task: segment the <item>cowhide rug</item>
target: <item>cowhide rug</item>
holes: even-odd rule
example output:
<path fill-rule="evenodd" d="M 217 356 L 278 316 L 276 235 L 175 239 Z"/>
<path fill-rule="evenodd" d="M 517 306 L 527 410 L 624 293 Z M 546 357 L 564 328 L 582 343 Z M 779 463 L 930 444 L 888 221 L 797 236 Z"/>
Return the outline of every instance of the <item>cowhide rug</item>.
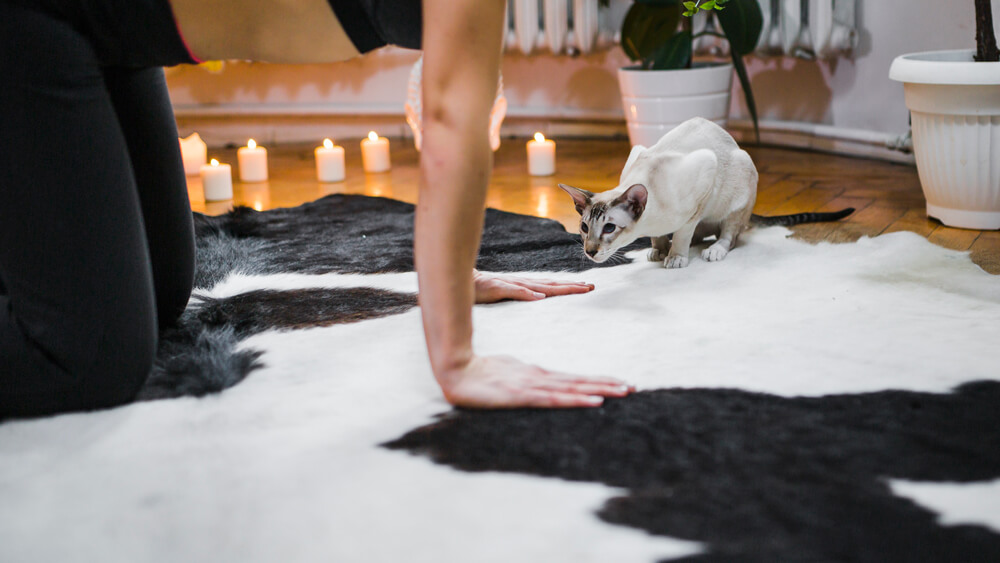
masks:
<path fill-rule="evenodd" d="M 441 398 L 426 361 L 412 270 L 412 206 L 392 200 L 334 195 L 297 208 L 259 213 L 243 209 L 221 218 L 198 217 L 199 289 L 180 326 L 164 335 L 159 359 L 139 402 L 115 410 L 0 423 L 0 561 L 409 561 L 444 562 L 495 561 L 1000 561 L 1000 279 L 984 273 L 963 253 L 942 249 L 909 232 L 840 245 L 801 243 L 780 227 L 751 231 L 722 263 L 695 260 L 684 270 L 664 270 L 635 252 L 616 266 L 596 268 L 582 259 L 578 239 L 553 221 L 490 211 L 479 268 L 594 282 L 591 294 L 476 307 L 476 347 L 482 354 L 504 353 L 571 373 L 616 375 L 640 386 L 636 394 L 591 410 L 482 412 L 451 409 Z"/>

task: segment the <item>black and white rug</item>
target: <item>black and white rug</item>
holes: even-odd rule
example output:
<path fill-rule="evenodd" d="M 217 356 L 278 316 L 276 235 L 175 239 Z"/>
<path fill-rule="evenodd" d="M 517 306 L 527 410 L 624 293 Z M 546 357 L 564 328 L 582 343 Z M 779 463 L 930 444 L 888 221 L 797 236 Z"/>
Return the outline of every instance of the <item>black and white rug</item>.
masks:
<path fill-rule="evenodd" d="M 199 292 L 178 329 L 165 333 L 157 365 L 138 403 L 114 410 L 0 424 L 0 561 L 640 561 L 1000 561 L 1000 279 L 984 273 L 963 253 L 942 249 L 909 232 L 841 245 L 811 245 L 790 239 L 782 227 L 754 231 L 720 264 L 696 259 L 684 270 L 664 270 L 635 252 L 630 263 L 596 269 L 581 257 L 578 239 L 553 221 L 489 211 L 480 269 L 590 281 L 598 287 L 591 294 L 476 307 L 476 347 L 482 354 L 504 353 L 568 372 L 616 375 L 638 385 L 641 392 L 593 410 L 488 412 L 452 410 L 441 398 L 426 362 L 412 270 L 412 206 L 401 202 L 356 196 L 332 196 L 297 208 L 260 213 L 243 209 L 221 218 L 198 217 Z"/>

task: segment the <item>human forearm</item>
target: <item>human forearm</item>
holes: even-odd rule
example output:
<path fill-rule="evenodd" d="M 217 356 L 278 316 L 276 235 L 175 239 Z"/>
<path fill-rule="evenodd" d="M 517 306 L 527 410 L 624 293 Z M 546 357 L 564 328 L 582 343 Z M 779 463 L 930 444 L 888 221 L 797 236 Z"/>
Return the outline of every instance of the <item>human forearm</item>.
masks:
<path fill-rule="evenodd" d="M 449 373 L 464 366 L 472 357 L 472 329 L 471 310 L 474 299 L 472 275 L 481 234 L 485 196 L 492 159 L 486 135 L 455 130 L 472 125 L 447 124 L 438 122 L 425 125 L 421 173 L 420 201 L 416 216 L 415 257 L 420 286 L 420 299 L 429 354 L 435 375 L 443 386 Z"/>
<path fill-rule="evenodd" d="M 420 300 L 429 355 L 435 375 L 447 395 L 449 375 L 464 367 L 473 357 L 471 345 L 472 331 L 471 309 L 474 301 L 473 271 L 481 234 L 485 196 L 492 164 L 492 155 L 488 141 L 488 119 L 498 80 L 504 3 L 497 1 L 463 0 L 426 0 L 424 4 L 424 46 L 422 114 L 423 136 L 419 201 L 415 225 L 415 259 L 420 287 Z"/>

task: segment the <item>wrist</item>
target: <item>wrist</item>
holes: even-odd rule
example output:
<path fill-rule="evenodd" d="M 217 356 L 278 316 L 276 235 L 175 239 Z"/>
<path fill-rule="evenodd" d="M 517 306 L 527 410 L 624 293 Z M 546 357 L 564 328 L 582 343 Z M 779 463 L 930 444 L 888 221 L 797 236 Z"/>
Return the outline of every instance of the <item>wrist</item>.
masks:
<path fill-rule="evenodd" d="M 435 378 L 443 388 L 452 384 L 458 379 L 475 357 L 470 344 L 469 346 L 454 347 L 446 350 L 431 350 L 430 355 L 431 365 Z"/>

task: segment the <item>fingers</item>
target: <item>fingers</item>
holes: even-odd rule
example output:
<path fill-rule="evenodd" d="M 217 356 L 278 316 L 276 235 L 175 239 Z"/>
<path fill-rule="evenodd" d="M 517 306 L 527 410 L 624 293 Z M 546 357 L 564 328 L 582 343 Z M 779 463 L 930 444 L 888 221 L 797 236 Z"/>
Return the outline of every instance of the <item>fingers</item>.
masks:
<path fill-rule="evenodd" d="M 503 289 L 516 295 L 518 289 L 523 290 L 523 295 L 531 295 L 535 294 L 545 297 L 574 294 L 586 293 L 591 291 L 595 288 L 593 284 L 574 282 L 557 282 L 545 280 L 528 280 L 517 278 L 510 278 L 497 281 Z"/>
<path fill-rule="evenodd" d="M 569 380 L 562 380 L 558 378 L 548 378 L 536 381 L 534 385 L 537 389 L 555 392 L 610 397 L 624 397 L 635 389 L 619 381 L 614 380 L 608 381 L 603 381 L 580 378 Z"/>
<path fill-rule="evenodd" d="M 595 289 L 593 284 L 578 282 L 564 282 L 544 279 L 538 280 L 505 275 L 490 275 L 476 272 L 476 303 L 491 303 L 507 299 L 526 301 L 534 301 L 548 297 L 564 295 L 586 293 Z"/>
<path fill-rule="evenodd" d="M 625 397 L 634 390 L 634 386 L 628 385 L 617 379 L 609 377 L 584 377 L 548 372 L 547 376 L 536 379 L 530 383 L 530 388 L 521 390 L 517 402 L 523 402 L 524 406 L 555 408 L 595 407 L 602 405 L 605 397 Z"/>
<path fill-rule="evenodd" d="M 534 291 L 545 294 L 547 296 L 553 296 L 586 293 L 591 291 L 595 288 L 593 284 L 574 282 L 561 282 L 541 281 L 525 280 L 522 284 L 526 287 Z"/>
<path fill-rule="evenodd" d="M 560 392 L 537 389 L 526 391 L 519 398 L 520 406 L 527 407 L 552 408 L 573 408 L 596 407 L 602 405 L 604 400 L 603 396 Z"/>

